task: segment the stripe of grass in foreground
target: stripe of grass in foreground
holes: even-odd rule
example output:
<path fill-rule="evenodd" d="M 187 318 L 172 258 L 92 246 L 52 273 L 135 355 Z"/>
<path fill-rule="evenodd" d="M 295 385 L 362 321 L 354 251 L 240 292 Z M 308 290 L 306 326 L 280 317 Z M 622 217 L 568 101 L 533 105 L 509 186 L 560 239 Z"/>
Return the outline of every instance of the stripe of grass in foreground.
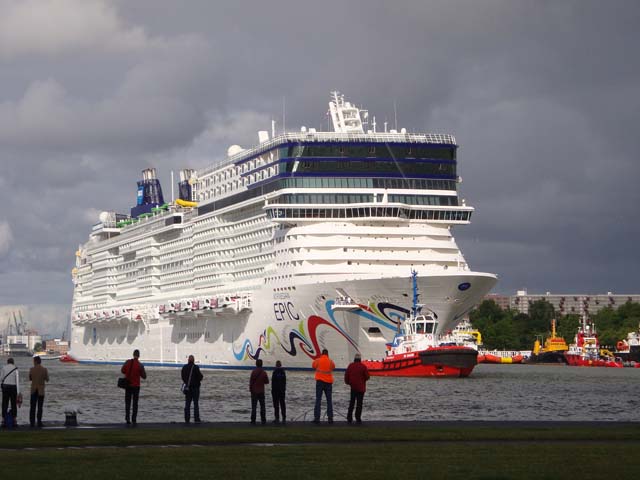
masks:
<path fill-rule="evenodd" d="M 81 450 L 61 450 L 0 452 L 0 461 L 19 466 L 20 478 L 108 479 L 113 480 L 136 477 L 165 479 L 188 478 L 273 478 L 284 479 L 310 477 L 314 480 L 344 478 L 354 479 L 433 478 L 489 479 L 594 478 L 608 478 L 611 472 L 616 472 L 616 478 L 633 478 L 640 474 L 640 462 L 637 455 L 637 445 L 616 442 L 594 443 L 531 444 L 500 442 L 489 444 L 458 443 L 439 445 L 409 442 L 405 444 L 350 445 L 244 446 L 161 448 L 116 448 Z"/>
<path fill-rule="evenodd" d="M 82 429 L 54 430 L 21 430 L 3 433 L 0 437 L 0 448 L 52 447 L 93 445 L 98 446 L 159 445 L 169 444 L 254 443 L 266 442 L 279 443 L 310 443 L 367 441 L 372 442 L 393 441 L 397 442 L 424 441 L 530 441 L 563 440 L 640 441 L 640 426 L 612 426 L 538 427 L 534 428 L 506 427 L 498 425 L 494 427 L 477 426 L 441 427 L 422 426 L 418 427 L 348 427 L 344 426 L 324 427 L 293 425 L 285 427 L 249 427 L 167 428 L 107 429 L 86 430 Z"/>

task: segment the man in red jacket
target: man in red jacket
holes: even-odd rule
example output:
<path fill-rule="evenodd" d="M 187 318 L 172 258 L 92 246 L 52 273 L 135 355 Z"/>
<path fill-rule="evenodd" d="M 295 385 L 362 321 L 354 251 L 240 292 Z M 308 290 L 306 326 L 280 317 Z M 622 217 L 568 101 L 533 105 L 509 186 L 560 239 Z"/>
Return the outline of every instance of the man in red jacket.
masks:
<path fill-rule="evenodd" d="M 366 389 L 366 383 L 370 376 L 367 368 L 361 361 L 361 356 L 358 352 L 354 357 L 354 361 L 349 365 L 345 373 L 344 379 L 345 383 L 351 387 L 350 403 L 349 404 L 347 418 L 348 423 L 352 423 L 354 404 L 356 405 L 355 417 L 357 424 L 362 424 L 361 417 L 363 403 L 363 399 Z"/>
<path fill-rule="evenodd" d="M 137 420 L 138 403 L 140 388 L 140 379 L 146 379 L 146 372 L 143 364 L 139 360 L 140 353 L 137 348 L 133 353 L 133 357 L 125 362 L 121 369 L 121 373 L 125 374 L 129 385 L 125 389 L 125 419 L 127 425 L 132 424 L 135 428 Z M 130 412 L 132 400 L 133 400 L 133 408 L 132 415 L 130 418 Z"/>
<path fill-rule="evenodd" d="M 262 367 L 263 363 L 262 359 L 256 359 L 256 368 L 252 370 L 250 378 L 251 408 L 251 424 L 256 424 L 256 411 L 257 403 L 260 402 L 260 410 L 261 422 L 264 426 L 266 422 L 265 391 L 265 385 L 269 383 L 269 379 L 267 373 Z"/>

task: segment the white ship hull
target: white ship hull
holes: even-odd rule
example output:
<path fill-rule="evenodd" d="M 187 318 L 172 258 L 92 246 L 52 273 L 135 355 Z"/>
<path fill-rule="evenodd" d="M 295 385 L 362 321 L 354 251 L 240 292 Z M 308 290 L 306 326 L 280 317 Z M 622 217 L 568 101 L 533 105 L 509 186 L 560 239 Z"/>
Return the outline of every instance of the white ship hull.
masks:
<path fill-rule="evenodd" d="M 237 311 L 232 308 L 163 314 L 146 322 L 131 320 L 91 323 L 73 328 L 72 356 L 80 361 L 104 363 L 119 363 L 131 356 L 133 349 L 139 349 L 144 362 L 149 365 L 177 366 L 185 363 L 188 356 L 193 354 L 202 366 L 214 368 L 252 368 L 258 356 L 269 366 L 280 360 L 289 368 L 310 368 L 311 362 L 322 348 L 327 348 L 339 368 L 345 368 L 357 351 L 365 358 L 383 358 L 387 343 L 393 339 L 399 321 L 407 315 L 411 304 L 411 284 L 408 276 L 403 278 L 383 278 L 297 286 L 295 290 L 276 292 L 264 290 L 253 292 L 252 310 Z M 469 310 L 492 288 L 496 281 L 495 275 L 472 272 L 453 272 L 418 278 L 418 286 L 423 299 L 438 316 L 442 333 L 452 329 Z M 346 291 L 361 308 L 345 310 L 333 307 L 337 291 Z"/>

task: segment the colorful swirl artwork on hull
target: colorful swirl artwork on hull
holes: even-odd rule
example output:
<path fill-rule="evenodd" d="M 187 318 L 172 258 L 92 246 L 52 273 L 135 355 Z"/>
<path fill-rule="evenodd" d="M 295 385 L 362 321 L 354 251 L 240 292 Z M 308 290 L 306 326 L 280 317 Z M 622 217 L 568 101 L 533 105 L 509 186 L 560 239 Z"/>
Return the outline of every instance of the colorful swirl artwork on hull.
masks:
<path fill-rule="evenodd" d="M 310 315 L 306 320 L 300 319 L 296 327 L 289 330 L 283 336 L 279 335 L 274 328 L 270 326 L 259 335 L 256 346 L 248 339 L 243 340 L 241 349 L 233 352 L 236 359 L 240 361 L 249 359 L 253 360 L 258 359 L 263 352 L 274 353 L 279 347 L 290 356 L 295 357 L 301 352 L 312 360 L 320 356 L 321 348 L 319 340 L 319 332 L 320 328 L 326 328 L 339 334 L 348 343 L 358 351 L 359 349 L 357 343 L 339 323 L 335 316 L 336 311 L 340 311 L 339 302 L 324 299 L 323 303 L 328 319 L 318 315 Z M 353 313 L 381 326 L 393 330 L 397 329 L 397 325 L 406 314 L 408 310 L 386 303 L 367 305 L 352 303 L 350 309 Z"/>

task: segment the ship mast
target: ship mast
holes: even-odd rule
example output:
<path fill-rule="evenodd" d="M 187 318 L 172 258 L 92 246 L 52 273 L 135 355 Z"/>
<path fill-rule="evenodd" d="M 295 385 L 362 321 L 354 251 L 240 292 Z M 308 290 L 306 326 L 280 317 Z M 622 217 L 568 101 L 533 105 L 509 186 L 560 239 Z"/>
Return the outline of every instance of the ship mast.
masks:
<path fill-rule="evenodd" d="M 331 100 L 329 103 L 329 113 L 332 119 L 334 130 L 337 133 L 364 133 L 363 123 L 360 114 L 361 110 L 356 107 L 349 102 L 345 102 L 344 97 L 336 90 L 331 93 Z M 368 111 L 362 110 L 366 118 Z"/>

